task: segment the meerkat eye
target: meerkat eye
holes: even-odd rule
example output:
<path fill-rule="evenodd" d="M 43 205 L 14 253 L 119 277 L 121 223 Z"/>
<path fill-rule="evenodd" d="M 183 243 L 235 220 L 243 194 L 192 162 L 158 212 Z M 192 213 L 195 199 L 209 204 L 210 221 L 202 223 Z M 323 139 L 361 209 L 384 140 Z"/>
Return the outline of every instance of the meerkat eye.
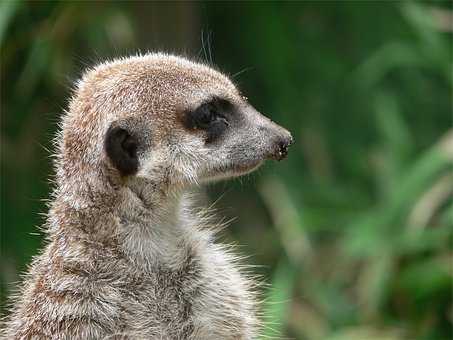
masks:
<path fill-rule="evenodd" d="M 211 103 L 206 103 L 204 104 L 203 104 L 199 107 L 193 112 L 192 117 L 194 125 L 198 128 L 205 129 L 209 128 L 210 124 L 217 119 L 218 115 L 218 112 L 216 107 Z"/>
<path fill-rule="evenodd" d="M 215 97 L 209 101 L 202 104 L 194 110 L 185 113 L 183 123 L 186 128 L 193 130 L 199 129 L 205 131 L 205 137 L 206 143 L 211 143 L 219 139 L 219 138 L 230 125 L 230 121 L 233 111 L 232 105 L 226 100 L 216 97 Z"/>

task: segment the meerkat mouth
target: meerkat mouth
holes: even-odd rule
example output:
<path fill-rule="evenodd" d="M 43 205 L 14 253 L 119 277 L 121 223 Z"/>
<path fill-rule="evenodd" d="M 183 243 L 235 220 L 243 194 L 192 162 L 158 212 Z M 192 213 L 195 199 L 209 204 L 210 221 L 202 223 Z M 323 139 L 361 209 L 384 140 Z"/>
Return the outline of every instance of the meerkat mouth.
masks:
<path fill-rule="evenodd" d="M 206 181 L 213 181 L 225 179 L 245 175 L 254 171 L 262 165 L 263 160 L 255 160 L 245 163 L 240 163 L 242 164 L 234 163 L 230 163 L 224 164 L 215 168 L 210 171 L 206 177 Z"/>
<path fill-rule="evenodd" d="M 263 162 L 262 160 L 254 160 L 256 161 L 251 161 L 247 163 L 243 164 L 233 164 L 232 167 L 233 172 L 237 174 L 238 175 L 243 175 L 251 172 L 257 169 Z"/>

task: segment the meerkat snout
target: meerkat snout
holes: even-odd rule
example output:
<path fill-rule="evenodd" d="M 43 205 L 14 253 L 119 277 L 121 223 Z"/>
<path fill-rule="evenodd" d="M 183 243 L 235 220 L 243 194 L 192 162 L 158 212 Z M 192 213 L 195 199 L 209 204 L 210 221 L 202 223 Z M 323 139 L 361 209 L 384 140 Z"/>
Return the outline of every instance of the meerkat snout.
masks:
<path fill-rule="evenodd" d="M 280 161 L 286 158 L 288 154 L 288 149 L 291 144 L 293 144 L 294 140 L 290 132 L 278 125 L 270 121 L 271 128 L 269 128 L 271 141 L 271 149 L 269 153 L 269 158 L 275 160 Z"/>

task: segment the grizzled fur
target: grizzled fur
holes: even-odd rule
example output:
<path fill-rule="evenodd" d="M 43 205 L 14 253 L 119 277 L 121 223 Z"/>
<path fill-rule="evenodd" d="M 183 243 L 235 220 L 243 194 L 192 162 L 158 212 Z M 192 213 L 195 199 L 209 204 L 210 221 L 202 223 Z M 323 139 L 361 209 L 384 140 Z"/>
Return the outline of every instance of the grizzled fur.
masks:
<path fill-rule="evenodd" d="M 214 242 L 214 229 L 203 216 L 194 212 L 187 193 L 191 186 L 208 181 L 240 175 L 253 170 L 266 158 L 283 158 L 292 139 L 288 132 L 255 111 L 226 76 L 206 66 L 177 57 L 160 54 L 150 54 L 105 63 L 87 72 L 77 85 L 68 110 L 62 119 L 61 132 L 57 137 L 56 185 L 45 226 L 48 242 L 41 254 L 35 258 L 26 276 L 23 287 L 14 299 L 11 315 L 5 321 L 3 336 L 7 339 L 251 339 L 256 337 L 258 329 L 255 282 L 243 273 L 236 257 L 225 247 Z"/>

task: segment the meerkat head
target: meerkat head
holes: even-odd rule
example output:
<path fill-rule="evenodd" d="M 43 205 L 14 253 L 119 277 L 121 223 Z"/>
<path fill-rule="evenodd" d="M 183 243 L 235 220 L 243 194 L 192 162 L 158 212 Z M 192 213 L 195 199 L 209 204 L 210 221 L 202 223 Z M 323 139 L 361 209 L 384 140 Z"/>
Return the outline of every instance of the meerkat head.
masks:
<path fill-rule="evenodd" d="M 88 72 L 79 83 L 67 115 L 63 120 L 62 165 L 65 176 L 78 176 L 85 169 L 96 169 L 102 173 L 114 174 L 126 181 L 131 178 L 138 177 L 176 187 L 223 178 L 238 176 L 254 170 L 266 159 L 283 159 L 292 140 L 290 133 L 255 110 L 226 76 L 210 67 L 178 57 L 161 54 L 148 55 L 123 59 L 103 64 Z"/>

